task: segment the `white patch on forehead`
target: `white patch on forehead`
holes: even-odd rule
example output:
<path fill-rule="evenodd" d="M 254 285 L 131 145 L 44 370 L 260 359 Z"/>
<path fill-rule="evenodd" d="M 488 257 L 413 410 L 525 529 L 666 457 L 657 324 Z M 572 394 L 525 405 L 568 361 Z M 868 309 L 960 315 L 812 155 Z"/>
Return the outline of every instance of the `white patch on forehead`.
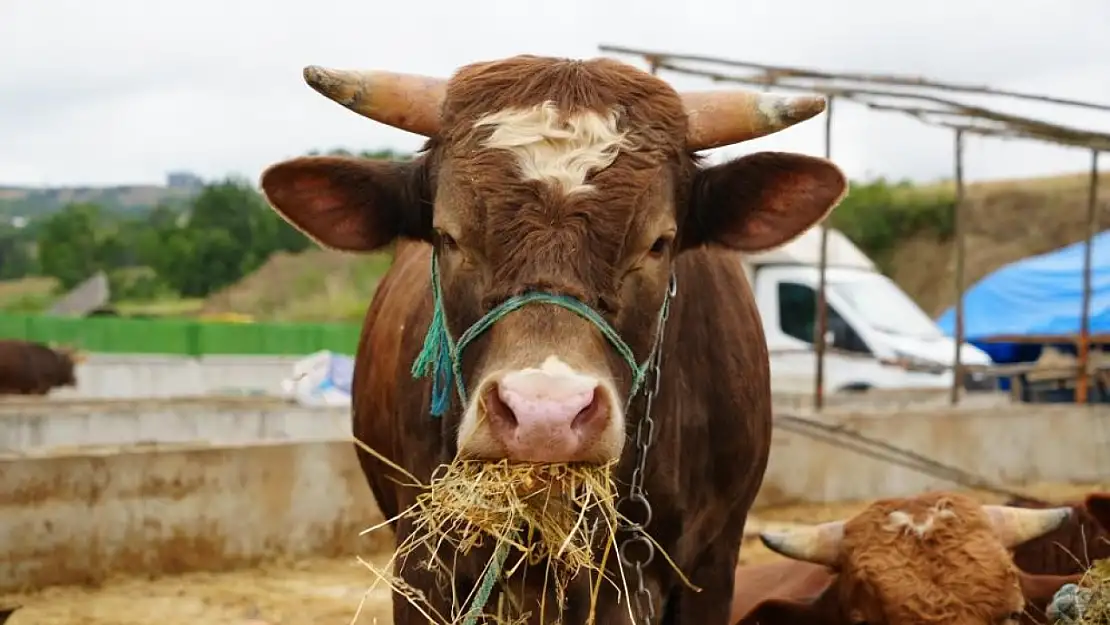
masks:
<path fill-rule="evenodd" d="M 895 532 L 908 531 L 920 538 L 924 537 L 934 529 L 938 520 L 948 518 L 956 518 L 956 513 L 950 509 L 935 507 L 926 512 L 923 519 L 919 521 L 911 514 L 901 510 L 892 511 L 888 516 L 888 522 L 883 528 Z"/>
<path fill-rule="evenodd" d="M 526 180 L 547 180 L 567 194 L 592 190 L 592 186 L 585 183 L 588 174 L 610 167 L 622 149 L 628 147 L 626 133 L 617 130 L 618 114 L 613 110 L 607 115 L 586 111 L 563 117 L 552 101 L 526 109 L 507 109 L 486 116 L 475 122 L 475 127 L 493 126 L 493 131 L 483 144 L 486 147 L 509 151 L 516 157 L 521 176 Z"/>

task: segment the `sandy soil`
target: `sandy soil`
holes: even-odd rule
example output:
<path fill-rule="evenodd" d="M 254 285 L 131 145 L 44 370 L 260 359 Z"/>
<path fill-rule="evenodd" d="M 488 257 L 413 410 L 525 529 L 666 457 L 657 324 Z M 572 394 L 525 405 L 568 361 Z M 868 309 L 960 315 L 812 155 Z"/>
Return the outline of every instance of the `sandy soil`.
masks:
<path fill-rule="evenodd" d="M 346 625 L 388 625 L 391 621 L 390 592 L 382 585 L 367 593 L 376 576 L 354 558 L 310 560 L 292 563 L 276 563 L 252 569 L 221 573 L 196 573 L 153 580 L 121 577 L 98 588 L 60 587 L 25 595 L 0 596 L 0 606 L 14 604 L 24 606 L 12 616 L 7 625 Z M 378 566 L 384 566 L 389 556 L 384 554 L 372 561 Z M 365 594 L 366 598 L 357 621 L 353 619 Z"/>
<path fill-rule="evenodd" d="M 252 569 L 223 573 L 198 573 L 152 580 L 121 577 L 96 588 L 78 587 L 51 588 L 29 594 L 0 596 L 0 606 L 15 604 L 23 606 L 6 625 L 388 625 L 391 621 L 389 591 L 382 585 L 367 593 L 376 576 L 353 558 L 311 560 L 292 563 L 276 563 Z M 800 505 L 755 510 L 749 523 L 749 531 L 792 523 L 808 524 L 849 517 L 864 507 L 865 502 L 827 505 Z M 1090 491 L 1110 488 L 1110 482 L 1096 485 L 1037 485 L 1020 489 L 1028 494 L 1054 501 L 1077 499 Z M 779 557 L 762 546 L 753 533 L 742 549 L 743 563 L 765 562 Z M 1000 503 L 998 496 L 972 493 L 985 503 Z M 372 561 L 377 566 L 384 567 L 389 555 L 383 553 Z M 357 620 L 352 620 L 365 595 L 366 599 Z"/>

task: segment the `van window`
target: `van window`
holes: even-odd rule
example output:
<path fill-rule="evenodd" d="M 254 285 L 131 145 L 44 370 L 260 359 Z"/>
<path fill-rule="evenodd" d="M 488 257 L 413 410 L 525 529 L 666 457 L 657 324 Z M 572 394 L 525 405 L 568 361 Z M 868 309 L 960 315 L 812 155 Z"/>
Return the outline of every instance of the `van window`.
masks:
<path fill-rule="evenodd" d="M 778 287 L 779 311 L 779 322 L 781 330 L 787 335 L 813 345 L 817 327 L 816 314 L 816 305 L 817 297 L 816 290 L 807 285 L 791 282 L 779 282 Z M 831 346 L 842 350 L 864 354 L 871 353 L 862 339 L 837 311 L 834 307 L 826 302 L 827 329 L 834 333 L 835 338 Z"/>

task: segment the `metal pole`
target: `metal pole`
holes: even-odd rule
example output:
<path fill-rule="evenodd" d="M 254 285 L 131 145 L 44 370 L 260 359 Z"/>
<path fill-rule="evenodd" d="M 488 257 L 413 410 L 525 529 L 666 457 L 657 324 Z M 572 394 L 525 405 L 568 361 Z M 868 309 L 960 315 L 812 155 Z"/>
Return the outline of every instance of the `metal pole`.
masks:
<path fill-rule="evenodd" d="M 962 368 L 961 348 L 965 338 L 963 297 L 964 296 L 965 235 L 962 214 L 962 207 L 964 196 L 963 163 L 963 130 L 958 128 L 955 132 L 954 151 L 955 170 L 954 174 L 955 192 L 953 208 L 953 221 L 955 245 L 956 249 L 955 276 L 956 303 L 955 308 L 955 341 L 953 368 L 953 379 L 950 396 L 950 404 L 954 406 L 958 404 L 960 393 L 964 380 Z"/>
<path fill-rule="evenodd" d="M 1091 292 L 1092 240 L 1096 234 L 1097 220 L 1098 164 L 1099 151 L 1096 149 L 1091 151 L 1091 164 L 1087 219 L 1087 233 L 1084 252 L 1083 288 L 1080 335 L 1078 350 L 1078 374 L 1076 393 L 1076 403 L 1086 404 L 1088 400 L 1089 380 L 1090 327 L 1089 320 Z"/>
<path fill-rule="evenodd" d="M 816 302 L 816 311 L 817 330 L 814 339 L 816 364 L 814 398 L 814 411 L 820 411 L 823 407 L 823 400 L 824 382 L 827 322 L 826 306 L 828 225 L 828 219 L 821 226 L 819 265 L 819 284 Z M 832 120 L 834 97 L 828 96 L 825 124 L 825 158 L 831 159 Z"/>

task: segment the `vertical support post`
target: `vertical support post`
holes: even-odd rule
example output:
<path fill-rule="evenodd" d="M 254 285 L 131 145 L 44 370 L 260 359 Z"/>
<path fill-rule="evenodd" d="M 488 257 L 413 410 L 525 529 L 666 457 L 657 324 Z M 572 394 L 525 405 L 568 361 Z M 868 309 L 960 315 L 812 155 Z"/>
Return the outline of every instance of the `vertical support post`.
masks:
<path fill-rule="evenodd" d="M 823 407 L 824 383 L 827 323 L 826 288 L 828 233 L 827 217 L 825 222 L 820 225 L 821 229 L 819 260 L 819 282 L 816 300 L 816 335 L 814 339 L 816 366 L 815 370 L 814 411 L 820 411 Z M 833 95 L 828 97 L 825 122 L 824 155 L 826 159 L 831 159 L 831 140 L 833 107 L 834 101 Z"/>
<path fill-rule="evenodd" d="M 1089 321 L 1091 292 L 1092 241 L 1096 234 L 1097 220 L 1098 162 L 1099 152 L 1096 148 L 1091 151 L 1091 163 L 1087 218 L 1087 232 L 1084 253 L 1083 286 L 1080 333 L 1078 348 L 1078 365 L 1076 395 L 1076 403 L 1086 404 L 1088 400 L 1089 384 L 1090 378 L 1088 374 L 1090 355 L 1090 325 Z"/>
<path fill-rule="evenodd" d="M 963 297 L 964 293 L 965 238 L 963 212 L 964 189 L 963 168 L 963 129 L 956 129 L 954 137 L 954 177 L 955 191 L 953 209 L 953 222 L 955 245 L 955 289 L 956 293 L 953 373 L 953 379 L 950 394 L 950 403 L 953 407 L 959 403 L 960 390 L 964 383 L 961 348 L 965 338 Z"/>

